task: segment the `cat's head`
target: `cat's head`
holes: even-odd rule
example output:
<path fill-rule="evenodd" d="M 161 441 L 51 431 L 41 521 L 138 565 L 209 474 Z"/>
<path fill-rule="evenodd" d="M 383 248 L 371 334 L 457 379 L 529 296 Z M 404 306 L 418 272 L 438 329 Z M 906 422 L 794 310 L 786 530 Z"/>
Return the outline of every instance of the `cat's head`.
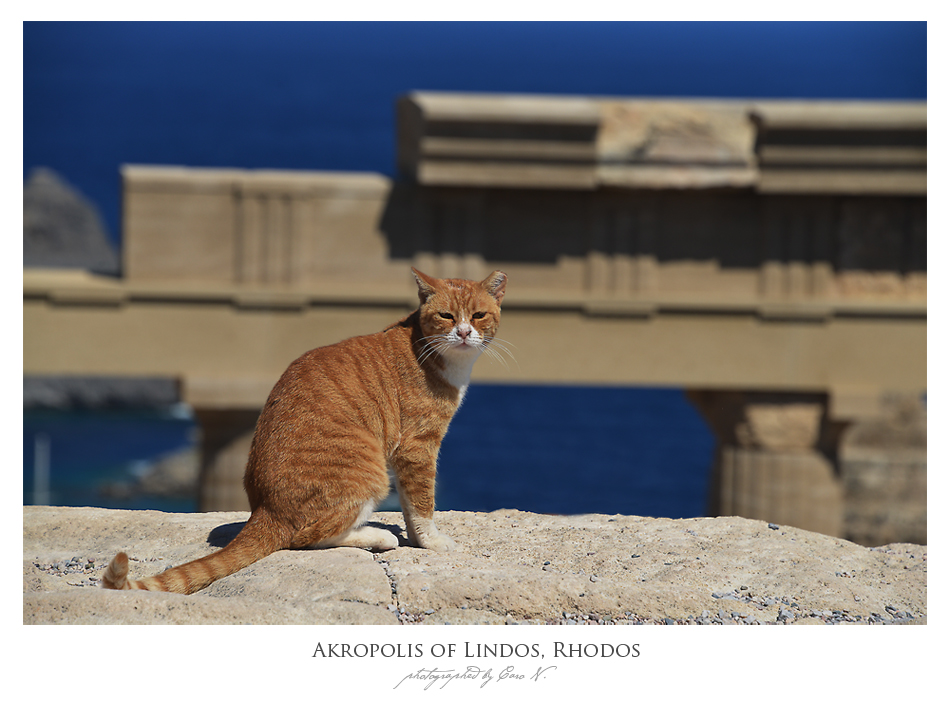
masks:
<path fill-rule="evenodd" d="M 425 348 L 447 357 L 476 355 L 483 350 L 495 335 L 500 322 L 500 305 L 504 297 L 507 277 L 502 271 L 494 271 L 481 282 L 459 279 L 436 279 L 412 268 L 418 285 L 420 304 L 420 320 Z"/>

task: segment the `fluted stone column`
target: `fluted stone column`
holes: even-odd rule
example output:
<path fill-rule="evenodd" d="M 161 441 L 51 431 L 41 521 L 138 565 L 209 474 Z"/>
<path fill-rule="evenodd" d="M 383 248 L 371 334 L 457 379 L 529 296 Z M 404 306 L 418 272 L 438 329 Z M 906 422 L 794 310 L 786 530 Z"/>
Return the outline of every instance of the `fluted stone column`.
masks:
<path fill-rule="evenodd" d="M 860 420 L 849 427 L 842 439 L 839 464 L 845 499 L 844 526 L 847 539 L 864 545 L 876 546 L 899 542 L 927 545 L 927 418 L 926 403 L 922 398 L 910 395 L 889 395 L 884 400 L 881 416 Z"/>
<path fill-rule="evenodd" d="M 691 391 L 688 396 L 708 421 L 718 440 L 717 455 L 714 462 L 709 511 L 710 515 L 735 515 L 788 525 L 836 536 L 843 536 L 843 488 L 837 469 L 837 445 L 844 424 L 828 421 L 826 396 L 818 394 L 711 391 Z"/>

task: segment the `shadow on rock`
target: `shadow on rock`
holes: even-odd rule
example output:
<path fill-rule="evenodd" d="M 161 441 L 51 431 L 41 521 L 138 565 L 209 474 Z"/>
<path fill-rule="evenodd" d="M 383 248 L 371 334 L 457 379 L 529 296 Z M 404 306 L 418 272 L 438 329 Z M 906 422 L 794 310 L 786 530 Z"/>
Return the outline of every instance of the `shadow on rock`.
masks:
<path fill-rule="evenodd" d="M 207 541 L 209 545 L 218 548 L 223 548 L 233 540 L 243 528 L 247 522 L 235 522 L 218 526 L 210 531 Z"/>
<path fill-rule="evenodd" d="M 243 528 L 247 522 L 235 522 L 218 526 L 211 530 L 207 540 L 208 544 L 216 548 L 223 548 L 233 540 Z M 384 529 L 394 534 L 399 541 L 400 546 L 410 546 L 408 539 L 404 534 L 401 525 L 383 523 L 376 521 L 370 521 L 365 525 Z"/>

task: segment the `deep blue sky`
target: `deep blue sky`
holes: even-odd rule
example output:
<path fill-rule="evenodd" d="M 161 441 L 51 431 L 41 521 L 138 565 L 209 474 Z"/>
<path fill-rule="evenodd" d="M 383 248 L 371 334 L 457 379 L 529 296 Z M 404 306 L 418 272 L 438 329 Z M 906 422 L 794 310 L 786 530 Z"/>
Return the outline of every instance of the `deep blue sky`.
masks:
<path fill-rule="evenodd" d="M 364 171 L 394 173 L 394 99 L 411 90 L 545 93 L 586 95 L 926 100 L 926 23 L 115 23 L 25 23 L 24 27 L 24 177 L 35 165 L 55 168 L 99 206 L 112 239 L 119 238 L 120 186 L 119 165 L 125 163 Z"/>

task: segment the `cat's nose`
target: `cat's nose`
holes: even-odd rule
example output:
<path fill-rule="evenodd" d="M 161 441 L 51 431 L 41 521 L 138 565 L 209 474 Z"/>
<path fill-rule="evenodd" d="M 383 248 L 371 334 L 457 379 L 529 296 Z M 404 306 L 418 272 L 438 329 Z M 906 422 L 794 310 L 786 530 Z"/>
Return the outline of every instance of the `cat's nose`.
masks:
<path fill-rule="evenodd" d="M 467 324 L 462 324 L 458 326 L 457 331 L 458 336 L 463 340 L 467 339 L 472 332 L 472 328 Z"/>

